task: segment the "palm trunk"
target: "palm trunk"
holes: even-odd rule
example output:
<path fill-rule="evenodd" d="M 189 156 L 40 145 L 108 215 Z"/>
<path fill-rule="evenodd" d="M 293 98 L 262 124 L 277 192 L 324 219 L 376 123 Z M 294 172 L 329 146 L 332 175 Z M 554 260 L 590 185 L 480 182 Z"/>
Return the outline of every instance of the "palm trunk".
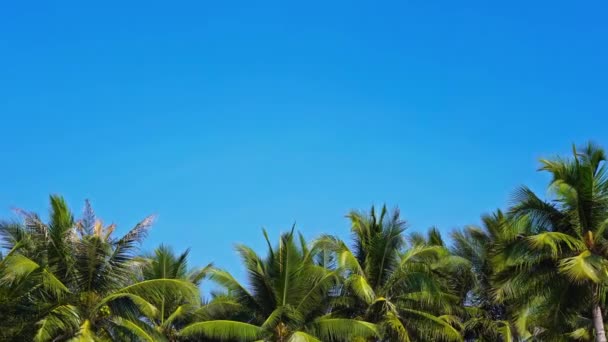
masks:
<path fill-rule="evenodd" d="M 601 308 L 599 304 L 596 304 L 593 309 L 592 315 L 594 327 L 595 328 L 596 336 L 595 341 L 598 342 L 607 342 L 606 335 L 604 327 L 603 317 Z"/>

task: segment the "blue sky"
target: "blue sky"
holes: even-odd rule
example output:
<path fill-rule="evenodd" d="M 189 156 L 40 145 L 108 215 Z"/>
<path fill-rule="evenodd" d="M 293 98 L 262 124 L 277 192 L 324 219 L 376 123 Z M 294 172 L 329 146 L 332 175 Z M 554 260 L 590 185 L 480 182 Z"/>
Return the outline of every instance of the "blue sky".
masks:
<path fill-rule="evenodd" d="M 17 2 L 0 4 L 0 114 L 2 118 L 0 216 L 13 217 L 10 208 L 19 207 L 46 213 L 48 193 L 62 193 L 79 213 L 84 199 L 89 197 L 101 217 L 117 223 L 123 231 L 150 213 L 160 215 L 144 247 L 149 249 L 164 241 L 178 249 L 192 247 L 192 264 L 215 263 L 238 273 L 240 268 L 232 246 L 238 241 L 261 249 L 264 245 L 260 227 L 267 227 L 274 237 L 295 222 L 308 238 L 325 231 L 347 237 L 348 223 L 344 216 L 350 209 L 367 209 L 372 203 L 399 206 L 414 231 L 436 225 L 443 231 L 479 221 L 480 214 L 506 205 L 514 188 L 525 183 L 542 192 L 547 179 L 536 171 L 538 157 L 569 152 L 571 142 L 582 143 L 590 138 L 608 147 L 608 64 L 608 6 L 605 2 L 527 1 L 494 2 L 412 1 L 382 2 L 335 1 L 277 2 L 253 1 L 175 2 Z"/>

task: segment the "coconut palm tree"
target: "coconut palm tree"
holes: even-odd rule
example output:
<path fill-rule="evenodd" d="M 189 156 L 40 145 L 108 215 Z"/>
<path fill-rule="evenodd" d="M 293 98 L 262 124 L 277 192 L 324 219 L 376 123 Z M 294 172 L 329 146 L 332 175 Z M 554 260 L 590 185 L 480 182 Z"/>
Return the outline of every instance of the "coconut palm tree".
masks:
<path fill-rule="evenodd" d="M 148 341 L 178 341 L 178 331 L 194 318 L 201 305 L 200 297 L 191 293 L 175 292 L 163 292 L 149 298 L 144 296 L 145 300 L 156 309 L 149 312 L 153 315 L 146 315 L 142 312 L 141 322 L 131 322 L 138 327 L 138 338 Z M 142 265 L 141 272 L 141 281 L 146 281 L 160 279 L 176 279 L 188 282 L 198 287 L 206 274 L 211 269 L 211 264 L 199 269 L 189 270 L 188 261 L 189 249 L 176 256 L 171 248 L 165 245 L 160 245 L 150 254 L 139 259 Z"/>
<path fill-rule="evenodd" d="M 541 160 L 541 170 L 551 173 L 552 179 L 549 188 L 554 197 L 548 201 L 542 200 L 528 188 L 521 188 L 516 195 L 516 203 L 511 210 L 513 217 L 528 217 L 537 230 L 537 234 L 521 239 L 503 251 L 500 263 L 504 266 L 498 277 L 502 283 L 496 294 L 507 298 L 538 301 L 535 305 L 537 311 L 543 309 L 547 333 L 558 333 L 564 339 L 585 336 L 585 322 L 591 322 L 596 342 L 606 342 L 604 322 L 608 261 L 608 242 L 606 229 L 608 225 L 608 179 L 606 175 L 605 152 L 600 148 L 590 143 L 579 150 L 573 147 L 573 155 L 571 159 L 557 158 Z M 564 329 L 575 329 L 566 336 Z"/>
<path fill-rule="evenodd" d="M 470 261 L 474 278 L 463 305 L 466 309 L 465 335 L 469 340 L 482 341 L 515 341 L 530 340 L 538 331 L 531 327 L 532 322 L 529 307 L 512 305 L 505 301 L 498 301 L 494 295 L 496 291 L 494 280 L 497 270 L 503 269 L 501 265 L 496 265 L 497 255 L 505 246 L 535 233 L 529 221 L 525 218 L 517 220 L 508 217 L 498 209 L 494 214 L 482 216 L 482 226 L 469 226 L 461 230 L 456 230 L 451 234 L 453 242 L 452 253 Z"/>
<path fill-rule="evenodd" d="M 51 308 L 50 303 L 44 301 L 42 295 L 50 293 L 60 297 L 67 292 L 67 288 L 46 268 L 18 253 L 21 244 L 17 244 L 10 249 L 6 255 L 0 255 L 0 341 L 19 341 L 32 340 L 36 332 L 35 325 L 31 323 L 39 319 L 39 312 Z M 4 222 L 2 228 L 8 228 Z"/>
<path fill-rule="evenodd" d="M 0 225 L 0 231 L 5 247 L 11 251 L 11 255 L 4 259 L 3 284 L 18 285 L 26 281 L 32 286 L 25 297 L 35 309 L 38 322 L 36 331 L 32 339 L 36 341 L 79 341 L 118 340 L 134 335 L 137 331 L 130 322 L 137 319 L 142 312 L 150 316 L 155 309 L 146 299 L 171 291 L 194 296 L 198 295 L 198 289 L 189 282 L 171 279 L 146 280 L 137 282 L 134 275 L 138 265 L 134 259 L 138 244 L 144 237 L 152 222 L 152 217 L 146 218 L 120 238 L 113 238 L 115 225 L 104 226 L 95 216 L 90 204 L 86 201 L 84 217 L 76 222 L 64 199 L 58 196 L 52 196 L 49 224 L 44 224 L 38 215 L 19 210 L 25 221 L 22 225 L 6 224 Z"/>
<path fill-rule="evenodd" d="M 453 304 L 458 304 L 458 296 L 451 293 L 445 277 L 443 281 L 438 275 L 450 265 L 449 251 L 444 246 L 419 243 L 407 248 L 403 233 L 406 227 L 397 209 L 390 215 L 384 205 L 378 217 L 373 206 L 369 214 L 353 211 L 347 216 L 352 223 L 353 245 L 352 249 L 339 239 L 332 236 L 323 236 L 315 243 L 319 248 L 332 251 L 337 262 L 337 271 L 346 279 L 335 302 L 334 313 L 353 318 L 360 319 L 379 324 L 383 336 L 381 340 L 402 341 L 418 340 L 457 341 L 462 340 L 455 318 L 452 314 Z"/>
<path fill-rule="evenodd" d="M 251 341 L 256 340 L 285 342 L 290 341 L 362 341 L 377 334 L 374 324 L 352 319 L 335 317 L 330 310 L 327 298 L 332 295 L 339 280 L 337 272 L 326 269 L 316 262 L 317 251 L 309 248 L 301 235 L 296 236 L 293 229 L 289 232 L 281 235 L 278 247 L 273 247 L 264 231 L 268 249 L 267 256 L 263 259 L 249 247 L 242 245 L 236 246 L 246 270 L 249 282 L 248 286 L 244 286 L 226 271 L 215 269 L 210 272 L 210 278 L 222 286 L 227 292 L 218 298 L 220 303 L 212 303 L 208 305 L 223 306 L 228 298 L 233 298 L 230 304 L 239 306 L 234 320 L 211 320 L 194 323 L 182 329 L 182 336 L 198 336 L 225 341 L 226 340 Z"/>

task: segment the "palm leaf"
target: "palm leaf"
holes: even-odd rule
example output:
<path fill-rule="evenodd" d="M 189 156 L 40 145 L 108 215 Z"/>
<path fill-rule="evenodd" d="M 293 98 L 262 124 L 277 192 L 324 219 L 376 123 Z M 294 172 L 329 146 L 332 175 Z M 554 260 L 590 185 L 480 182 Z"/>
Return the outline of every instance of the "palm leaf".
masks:
<path fill-rule="evenodd" d="M 367 282 L 366 278 L 358 274 L 353 274 L 348 278 L 346 282 L 346 286 L 353 291 L 355 295 L 366 303 L 370 304 L 376 299 L 376 295 L 373 289 Z"/>
<path fill-rule="evenodd" d="M 189 325 L 180 331 L 180 335 L 184 337 L 195 337 L 200 336 L 213 339 L 226 340 L 236 339 L 240 341 L 254 341 L 260 337 L 261 333 L 260 327 L 251 324 L 240 322 L 224 320 L 216 320 L 214 321 L 198 322 Z"/>
<path fill-rule="evenodd" d="M 321 342 L 321 340 L 317 339 L 317 338 L 304 332 L 299 331 L 294 333 L 293 333 L 289 338 L 287 342 Z"/>
<path fill-rule="evenodd" d="M 363 337 L 367 338 L 378 337 L 379 333 L 376 325 L 371 323 L 352 319 L 338 318 L 319 318 L 314 321 L 311 326 L 311 330 L 314 335 L 325 341 L 350 341 L 355 337 Z"/>
<path fill-rule="evenodd" d="M 78 331 L 80 324 L 80 316 L 76 307 L 69 305 L 63 305 L 55 308 L 48 313 L 42 320 L 38 322 L 39 327 L 34 337 L 34 341 L 39 342 L 44 342 L 52 340 L 59 335 L 68 334 Z"/>
<path fill-rule="evenodd" d="M 574 257 L 565 258 L 560 261 L 559 268 L 560 272 L 566 274 L 574 283 L 581 283 L 586 281 L 590 281 L 597 283 L 606 279 L 607 261 L 598 256 L 593 254 L 587 250 Z"/>
<path fill-rule="evenodd" d="M 462 341 L 463 339 L 461 333 L 457 330 L 450 324 L 444 320 L 429 313 L 417 310 L 406 308 L 401 308 L 400 310 L 406 313 L 413 315 L 418 316 L 422 318 L 427 322 L 432 323 L 433 329 L 427 329 L 426 332 L 431 336 L 438 339 L 443 339 L 451 341 Z"/>
<path fill-rule="evenodd" d="M 570 235 L 558 232 L 546 232 L 534 235 L 527 238 L 531 247 L 537 249 L 541 249 L 549 250 L 552 257 L 557 258 L 561 253 L 563 248 L 565 247 L 570 250 L 576 251 L 580 251 L 585 248 L 584 244 L 578 239 Z"/>
<path fill-rule="evenodd" d="M 144 328 L 130 320 L 118 317 L 113 320 L 114 324 L 127 330 L 138 338 L 142 341 L 153 342 L 161 342 L 166 340 L 163 335 L 153 333 Z"/>

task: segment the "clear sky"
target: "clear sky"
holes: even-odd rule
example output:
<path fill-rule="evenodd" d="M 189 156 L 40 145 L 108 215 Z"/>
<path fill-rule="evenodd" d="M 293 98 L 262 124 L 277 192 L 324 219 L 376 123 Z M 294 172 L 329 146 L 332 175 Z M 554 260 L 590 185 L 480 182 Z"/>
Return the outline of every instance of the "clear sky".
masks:
<path fill-rule="evenodd" d="M 118 224 L 122 232 L 150 213 L 160 215 L 144 247 L 148 250 L 163 241 L 179 249 L 192 247 L 192 263 L 201 265 L 212 261 L 239 274 L 238 260 L 231 246 L 238 241 L 261 249 L 264 245 L 260 227 L 267 227 L 273 237 L 295 222 L 308 238 L 325 231 L 347 237 L 349 225 L 344 216 L 351 208 L 366 209 L 373 203 L 399 207 L 414 231 L 436 225 L 444 232 L 479 220 L 480 214 L 506 205 L 515 186 L 527 183 L 542 192 L 547 179 L 536 171 L 538 157 L 570 151 L 570 144 L 592 139 L 608 148 L 608 4 L 604 1 L 422 1 L 327 1 L 215 1 L 171 2 L 13 1 L 0 4 L 0 112 L 1 120 L 0 217 L 12 217 L 11 206 L 46 213 L 48 193 L 62 193 L 78 213 L 88 197 L 101 217 Z"/>

